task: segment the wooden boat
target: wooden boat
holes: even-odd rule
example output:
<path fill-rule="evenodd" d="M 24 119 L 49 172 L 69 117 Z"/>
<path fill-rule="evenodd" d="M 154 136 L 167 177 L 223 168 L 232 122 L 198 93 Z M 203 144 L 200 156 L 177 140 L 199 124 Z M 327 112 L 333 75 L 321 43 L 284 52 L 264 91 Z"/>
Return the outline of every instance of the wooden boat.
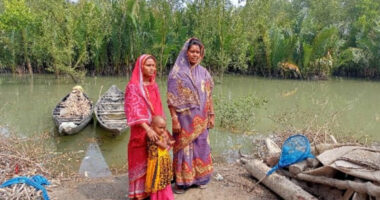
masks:
<path fill-rule="evenodd" d="M 93 106 L 91 101 L 81 88 L 76 87 L 60 101 L 54 109 L 52 114 L 55 123 L 57 127 L 60 134 L 69 134 L 69 135 L 77 133 L 80 131 L 91 121 L 93 113 Z"/>
<path fill-rule="evenodd" d="M 97 102 L 94 109 L 95 114 L 96 118 L 99 123 L 101 127 L 111 132 L 113 136 L 119 135 L 123 132 L 127 130 L 128 126 L 127 127 L 127 122 L 124 111 L 124 93 L 113 84 L 107 91 Z"/>

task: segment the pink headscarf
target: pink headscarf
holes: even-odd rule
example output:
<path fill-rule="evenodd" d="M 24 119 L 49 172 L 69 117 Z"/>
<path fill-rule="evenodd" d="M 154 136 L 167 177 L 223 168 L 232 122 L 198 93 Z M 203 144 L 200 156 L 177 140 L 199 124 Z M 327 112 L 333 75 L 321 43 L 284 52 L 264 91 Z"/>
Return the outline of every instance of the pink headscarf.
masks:
<path fill-rule="evenodd" d="M 144 90 L 143 80 L 142 67 L 147 59 L 150 58 L 155 59 L 152 55 L 146 54 L 142 54 L 137 60 L 130 80 L 126 87 L 125 96 L 125 101 L 124 108 L 127 120 L 129 126 L 142 123 L 150 123 L 153 115 L 163 115 L 163 111 L 162 104 L 160 98 L 159 89 L 157 83 L 155 82 L 156 72 L 150 79 L 149 94 Z M 155 96 L 158 100 L 151 102 L 148 96 L 156 95 Z"/>

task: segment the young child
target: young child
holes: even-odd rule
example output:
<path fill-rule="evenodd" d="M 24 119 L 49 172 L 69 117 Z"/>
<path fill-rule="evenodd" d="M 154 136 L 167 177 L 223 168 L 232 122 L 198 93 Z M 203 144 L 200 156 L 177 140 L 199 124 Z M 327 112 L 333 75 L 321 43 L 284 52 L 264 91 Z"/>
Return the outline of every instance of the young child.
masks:
<path fill-rule="evenodd" d="M 158 134 L 159 138 L 156 142 L 148 141 L 148 157 L 146 178 L 145 187 L 145 192 L 150 194 L 150 200 L 174 200 L 173 193 L 171 187 L 171 181 L 173 176 L 172 165 L 169 150 L 174 143 L 174 141 L 169 138 L 169 133 L 166 128 L 166 123 L 165 119 L 159 116 L 153 117 L 151 125 L 153 130 Z"/>

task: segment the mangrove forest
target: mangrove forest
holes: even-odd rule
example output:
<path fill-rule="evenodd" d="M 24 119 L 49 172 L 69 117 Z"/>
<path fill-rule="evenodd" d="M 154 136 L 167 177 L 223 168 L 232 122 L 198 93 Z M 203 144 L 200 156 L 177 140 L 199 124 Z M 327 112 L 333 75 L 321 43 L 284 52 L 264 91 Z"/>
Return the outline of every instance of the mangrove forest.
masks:
<path fill-rule="evenodd" d="M 153 54 L 157 58 L 158 64 L 157 68 L 159 75 L 165 75 L 174 63 L 178 53 L 186 39 L 190 37 L 198 37 L 206 47 L 205 57 L 202 64 L 214 74 L 220 77 L 225 73 L 249 74 L 267 77 L 275 77 L 313 79 L 324 79 L 330 76 L 343 76 L 380 79 L 380 0 L 240 0 L 236 3 L 228 0 L 71 0 L 0 0 L 0 72 L 23 73 L 52 73 L 56 75 L 69 75 L 75 80 L 79 80 L 86 75 L 127 75 L 133 67 L 136 58 L 143 53 Z"/>

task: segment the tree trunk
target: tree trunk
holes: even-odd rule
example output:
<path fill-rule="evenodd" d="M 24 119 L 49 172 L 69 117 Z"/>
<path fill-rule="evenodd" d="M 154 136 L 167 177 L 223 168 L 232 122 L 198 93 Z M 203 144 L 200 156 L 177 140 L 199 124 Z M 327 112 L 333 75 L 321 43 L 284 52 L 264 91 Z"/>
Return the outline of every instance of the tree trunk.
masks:
<path fill-rule="evenodd" d="M 28 48 L 27 44 L 28 45 L 26 33 L 26 29 L 24 29 L 26 28 L 22 29 L 22 38 L 23 42 L 24 56 L 24 62 L 26 62 L 26 64 L 28 71 L 30 75 L 33 75 L 33 72 L 29 57 L 28 56 Z"/>
<path fill-rule="evenodd" d="M 30 75 L 33 75 L 33 72 L 29 57 L 27 57 L 26 60 L 27 64 L 26 62 L 28 70 Z"/>
<path fill-rule="evenodd" d="M 285 177 L 274 173 L 269 176 L 265 178 L 262 182 L 265 185 L 277 194 L 286 200 L 295 200 L 293 199 L 302 200 L 316 200 L 318 199 L 305 191 L 300 187 L 289 180 Z M 247 161 L 247 162 L 243 161 L 243 164 L 247 171 L 253 176 L 258 179 L 261 179 L 266 176 L 266 172 L 271 169 L 261 161 L 256 159 Z"/>

